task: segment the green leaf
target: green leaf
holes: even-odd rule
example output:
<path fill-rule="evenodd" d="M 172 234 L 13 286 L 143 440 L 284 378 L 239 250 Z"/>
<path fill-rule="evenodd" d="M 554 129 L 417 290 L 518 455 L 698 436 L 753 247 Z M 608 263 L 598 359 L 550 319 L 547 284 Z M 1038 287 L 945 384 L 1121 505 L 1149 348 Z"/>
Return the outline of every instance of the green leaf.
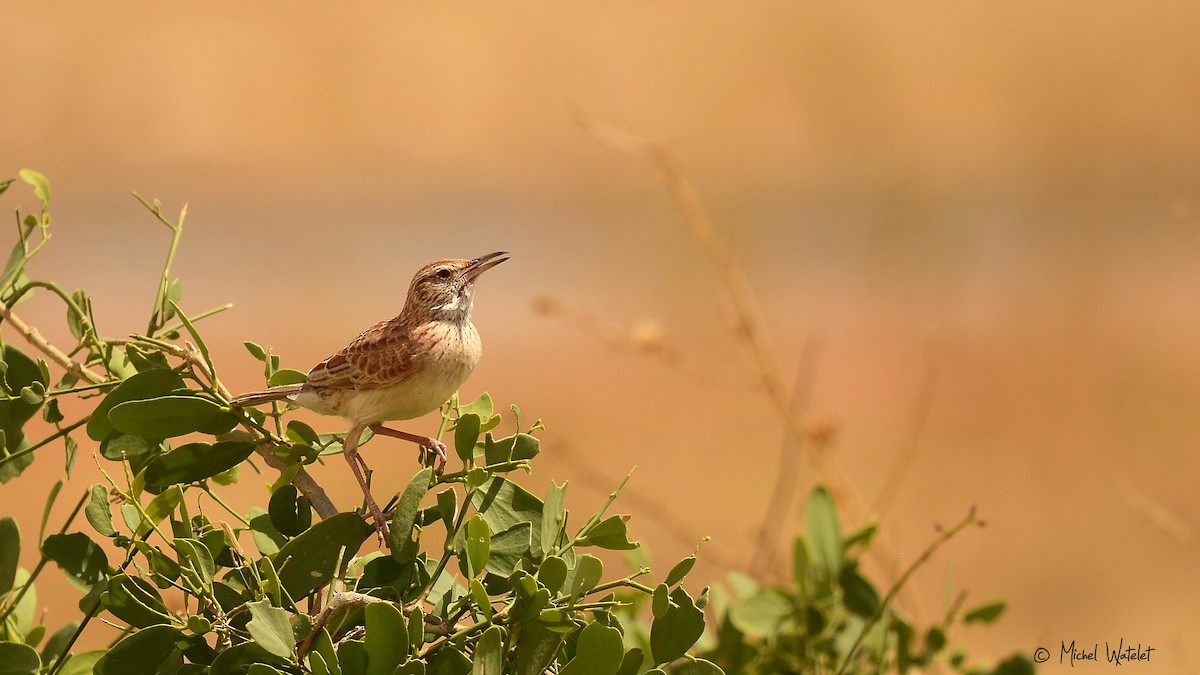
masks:
<path fill-rule="evenodd" d="M 507 577 L 512 574 L 530 550 L 531 534 L 531 525 L 527 523 L 519 523 L 509 529 L 491 536 L 490 541 L 488 560 L 485 569 L 489 573 L 503 577 Z"/>
<path fill-rule="evenodd" d="M 475 647 L 471 671 L 472 675 L 501 675 L 504 661 L 504 654 L 502 646 L 503 636 L 502 629 L 498 626 L 490 626 L 481 636 Z"/>
<path fill-rule="evenodd" d="M 158 625 L 131 633 L 123 638 L 96 662 L 94 669 L 95 675 L 156 675 L 176 648 L 176 642 L 182 635 L 174 626 Z"/>
<path fill-rule="evenodd" d="M 403 614 L 400 609 L 388 602 L 369 603 L 364 609 L 366 632 L 364 642 L 367 655 L 367 668 L 366 675 L 391 675 L 397 666 L 404 660 L 408 652 L 407 631 Z"/>
<path fill-rule="evenodd" d="M 878 523 L 874 522 L 868 522 L 860 527 L 845 538 L 844 549 L 848 550 L 856 546 L 860 546 L 864 548 L 868 548 L 878 529 Z"/>
<path fill-rule="evenodd" d="M 123 433 L 150 439 L 164 439 L 197 432 L 216 435 L 230 431 L 238 423 L 238 418 L 213 401 L 195 396 L 181 396 L 171 395 L 152 399 L 129 401 L 117 405 L 108 412 L 109 421 L 115 429 Z"/>
<path fill-rule="evenodd" d="M 14 582 L 14 588 L 28 588 L 21 600 L 15 607 L 12 614 L 16 619 L 18 630 L 25 631 L 31 630 L 38 614 L 41 609 L 38 601 L 36 586 L 33 582 L 30 573 L 23 569 L 18 569 Z"/>
<path fill-rule="evenodd" d="M 466 523 L 466 545 L 467 559 L 470 572 L 468 576 L 474 576 L 480 572 L 487 563 L 489 554 L 491 534 L 487 522 L 478 512 Z"/>
<path fill-rule="evenodd" d="M 35 170 L 29 169 L 21 169 L 18 174 L 21 179 L 33 187 L 35 195 L 42 203 L 42 207 L 47 208 L 51 193 L 49 181 L 43 174 Z"/>
<path fill-rule="evenodd" d="M 128 436 L 114 431 L 112 436 L 101 442 L 100 449 L 101 455 L 112 461 L 121 461 L 127 459 L 134 461 L 159 447 L 159 442 L 132 436 Z"/>
<path fill-rule="evenodd" d="M 652 596 L 652 616 L 657 619 L 661 619 L 667 612 L 670 608 L 669 586 L 665 583 L 660 583 L 654 590 Z"/>
<path fill-rule="evenodd" d="M 428 490 L 433 476 L 433 468 L 427 467 L 417 471 L 399 498 L 389 530 L 390 546 L 393 558 L 402 563 L 409 562 L 415 558 L 417 551 L 416 539 L 412 535 L 421 501 Z"/>
<path fill-rule="evenodd" d="M 154 489 L 160 489 L 175 484 L 185 484 L 203 480 L 223 472 L 243 462 L 253 453 L 255 446 L 254 442 L 240 441 L 222 441 L 213 444 L 205 443 L 192 443 L 180 446 L 152 460 L 146 467 L 144 476 L 147 487 Z"/>
<path fill-rule="evenodd" d="M 408 618 L 408 637 L 411 650 L 411 653 L 416 654 L 424 645 L 424 615 L 421 607 L 418 602 L 413 608 Z"/>
<path fill-rule="evenodd" d="M 69 304 L 66 310 L 66 320 L 70 331 L 73 337 L 77 340 L 82 340 L 88 329 L 88 322 L 86 316 L 75 311 Z M 77 290 L 72 295 L 72 299 L 82 312 L 86 312 L 89 300 L 83 290 Z"/>
<path fill-rule="evenodd" d="M 298 420 L 289 420 L 287 424 L 286 431 L 287 437 L 294 442 L 308 445 L 316 448 L 322 444 L 320 436 L 308 425 Z"/>
<path fill-rule="evenodd" d="M 805 512 L 807 533 L 812 545 L 813 561 L 815 569 L 823 579 L 834 579 L 842 565 L 842 537 L 836 509 L 828 492 L 824 487 L 817 487 L 810 495 Z"/>
<path fill-rule="evenodd" d="M 135 628 L 143 628 L 154 625 L 171 624 L 174 620 L 157 590 L 146 580 L 124 574 L 120 574 L 109 578 L 106 584 L 106 589 L 100 596 L 101 605 L 116 617 L 126 622 Z"/>
<path fill-rule="evenodd" d="M 265 362 L 267 359 L 267 354 L 266 350 L 257 344 L 251 341 L 244 341 L 243 344 L 252 357 L 261 362 Z"/>
<path fill-rule="evenodd" d="M 670 595 L 675 604 L 669 608 L 663 617 L 655 619 L 651 625 L 650 640 L 652 658 L 655 664 L 669 663 L 680 657 L 690 649 L 701 636 L 704 629 L 704 613 L 696 607 L 691 598 L 682 587 L 677 587 Z"/>
<path fill-rule="evenodd" d="M 246 627 L 255 643 L 271 654 L 287 659 L 293 657 L 295 642 L 288 614 L 285 610 L 271 605 L 267 599 L 247 604 L 252 617 Z"/>
<path fill-rule="evenodd" d="M 357 513 L 347 512 L 338 514 L 318 523 L 283 546 L 274 559 L 281 583 L 291 597 L 297 599 L 307 595 L 328 582 L 336 572 L 334 568 L 339 558 L 344 562 L 349 561 L 373 530 Z"/>
<path fill-rule="evenodd" d="M 484 619 L 490 621 L 493 615 L 493 608 L 489 597 L 485 588 L 480 580 L 476 578 L 471 578 L 469 582 L 469 589 L 473 601 L 483 615 Z"/>
<path fill-rule="evenodd" d="M 297 384 L 303 384 L 307 379 L 307 374 L 298 370 L 290 369 L 280 369 L 273 373 L 268 380 L 268 387 L 276 387 Z"/>
<path fill-rule="evenodd" d="M 944 628 L 937 626 L 932 626 L 927 631 L 925 637 L 925 648 L 931 652 L 937 652 L 943 649 L 947 642 L 947 637 Z"/>
<path fill-rule="evenodd" d="M 803 535 L 797 534 L 793 541 L 792 552 L 792 568 L 793 582 L 797 588 L 802 590 L 806 588 L 808 584 L 807 576 L 810 565 L 810 556 L 808 547 Z"/>
<path fill-rule="evenodd" d="M 603 564 L 600 559 L 590 555 L 585 554 L 577 557 L 570 579 L 572 601 L 584 595 L 597 585 L 603 576 Z"/>
<path fill-rule="evenodd" d="M 443 522 L 446 528 L 447 532 L 451 531 L 457 514 L 457 493 L 452 489 L 447 489 L 436 494 L 437 511 Z"/>
<path fill-rule="evenodd" d="M 696 561 L 696 556 L 692 555 L 684 558 L 671 569 L 666 578 L 664 583 L 668 586 L 673 586 L 683 580 L 693 567 Z"/>
<path fill-rule="evenodd" d="M 466 675 L 471 672 L 472 665 L 470 660 L 458 649 L 451 645 L 447 645 L 435 652 L 428 662 L 427 671 L 428 675 Z"/>
<path fill-rule="evenodd" d="M 467 413 L 459 416 L 455 424 L 454 431 L 455 449 L 460 459 L 465 463 L 471 461 L 474 455 L 474 449 L 479 437 L 481 421 L 479 415 L 472 413 Z"/>
<path fill-rule="evenodd" d="M 564 506 L 565 494 L 567 487 L 567 481 L 560 486 L 551 481 L 544 504 L 543 517 L 541 524 L 541 539 L 544 555 L 550 555 L 556 551 L 556 544 L 561 530 L 565 524 L 566 518 L 566 512 Z"/>
<path fill-rule="evenodd" d="M 873 617 L 878 613 L 881 607 L 881 603 L 878 593 L 871 584 L 858 573 L 856 564 L 847 564 L 842 570 L 839 576 L 839 583 L 843 591 L 843 602 L 847 609 L 853 613 L 865 619 Z"/>
<path fill-rule="evenodd" d="M 560 675 L 616 675 L 621 665 L 624 654 L 623 640 L 619 630 L 596 622 L 591 622 L 583 628 L 579 635 L 574 658 L 560 671 Z"/>
<path fill-rule="evenodd" d="M 135 400 L 143 400 L 163 396 L 186 389 L 186 385 L 180 375 L 172 370 L 155 369 L 139 373 L 125 380 L 110 392 L 97 406 L 89 418 L 86 428 L 88 437 L 95 441 L 103 441 L 111 436 L 115 430 L 109 421 L 108 414 L 111 409 L 122 403 Z"/>
<path fill-rule="evenodd" d="M 41 651 L 41 658 L 43 663 L 53 663 L 63 652 L 67 648 L 74 633 L 78 628 L 79 624 L 74 622 L 69 622 L 52 634 Z"/>
<path fill-rule="evenodd" d="M 278 488 L 271 496 L 268 508 L 269 522 L 278 533 L 288 536 L 297 536 L 312 526 L 312 510 L 309 500 L 299 492 L 295 485 L 289 483 Z"/>
<path fill-rule="evenodd" d="M 471 497 L 472 504 L 487 520 L 492 532 L 503 532 L 523 522 L 530 523 L 532 539 L 531 550 L 541 551 L 541 527 L 543 504 L 538 498 L 514 483 L 500 476 L 495 476 L 473 493 Z"/>
<path fill-rule="evenodd" d="M 963 618 L 963 623 L 977 623 L 990 624 L 996 621 L 1004 612 L 1007 604 L 1003 601 L 995 601 L 974 608 L 966 612 Z"/>
<path fill-rule="evenodd" d="M 551 556 L 544 560 L 538 570 L 537 577 L 539 582 L 554 595 L 562 589 L 568 573 L 568 567 L 566 562 L 563 558 L 556 556 Z"/>
<path fill-rule="evenodd" d="M 424 662 L 413 658 L 409 658 L 393 672 L 393 675 L 426 675 L 426 667 Z"/>
<path fill-rule="evenodd" d="M 480 420 L 489 419 L 494 413 L 493 401 L 489 393 L 483 391 L 475 400 L 468 404 L 459 407 L 459 414 L 475 414 Z"/>
<path fill-rule="evenodd" d="M 557 654 L 566 636 L 549 630 L 539 622 L 535 622 L 526 626 L 521 630 L 517 646 L 516 675 L 539 675 L 546 670 Z"/>
<path fill-rule="evenodd" d="M 20 398 L 20 392 L 35 385 L 44 391 L 48 383 L 48 378 L 39 364 L 12 345 L 4 345 L 2 353 L 4 369 L 2 381 L 5 391 L 19 396 L 15 399 L 0 400 L 0 439 L 3 443 L 3 450 L 10 454 L 27 447 L 23 427 L 37 412 L 41 405 L 28 402 Z M 6 462 L 0 465 L 0 482 L 5 482 L 18 475 L 33 461 L 33 454 L 26 454 L 20 459 Z"/>
<path fill-rule="evenodd" d="M 10 516 L 6 516 L 0 520 L 0 597 L 13 590 L 19 565 L 20 545 L 20 533 L 18 523 Z"/>
<path fill-rule="evenodd" d="M 41 660 L 36 649 L 26 644 L 11 642 L 0 642 L 0 675 L 36 675 L 41 667 Z"/>
<path fill-rule="evenodd" d="M 530 460 L 540 453 L 540 440 L 533 436 L 525 433 L 517 433 L 514 438 L 513 448 L 510 459 L 513 461 L 526 460 Z"/>
<path fill-rule="evenodd" d="M 158 524 L 172 514 L 183 500 L 183 491 L 177 486 L 173 486 L 155 497 L 144 509 L 149 522 L 141 522 L 137 531 L 139 535 L 149 532 L 153 526 Z"/>
<path fill-rule="evenodd" d="M 777 635 L 792 621 L 793 608 L 790 599 L 778 590 L 770 588 L 761 588 L 736 603 L 729 613 L 729 619 L 735 628 L 746 635 L 754 637 L 765 637 Z"/>
<path fill-rule="evenodd" d="M 630 550 L 635 549 L 640 545 L 636 542 L 632 542 L 628 539 L 626 523 L 631 516 L 625 515 L 615 515 L 607 518 L 588 529 L 584 536 L 577 538 L 577 546 L 595 546 L 610 550 Z"/>
<path fill-rule="evenodd" d="M 209 673 L 213 675 L 246 675 L 250 667 L 256 664 L 268 664 L 287 668 L 288 664 L 286 660 L 266 650 L 254 642 L 245 642 L 222 651 L 213 661 Z"/>
<path fill-rule="evenodd" d="M 68 534 L 55 534 L 48 536 L 42 546 L 43 555 L 54 562 L 69 575 L 69 579 L 73 579 L 85 586 L 90 587 L 103 578 L 108 570 L 108 562 L 103 549 L 84 534 L 79 532 Z"/>
<path fill-rule="evenodd" d="M 617 672 L 617 675 L 638 675 L 644 666 L 645 658 L 642 648 L 634 647 L 624 654 L 621 665 Z"/>
<path fill-rule="evenodd" d="M 109 650 L 106 648 L 102 649 L 93 650 L 73 655 L 66 661 L 65 665 L 60 668 L 59 675 L 93 675 L 95 666 L 99 661 Z"/>
<path fill-rule="evenodd" d="M 191 538 L 177 537 L 173 540 L 173 545 L 178 555 L 178 561 L 182 571 L 188 571 L 192 579 L 207 591 L 213 591 L 213 582 L 216 569 L 211 551 L 201 542 Z"/>

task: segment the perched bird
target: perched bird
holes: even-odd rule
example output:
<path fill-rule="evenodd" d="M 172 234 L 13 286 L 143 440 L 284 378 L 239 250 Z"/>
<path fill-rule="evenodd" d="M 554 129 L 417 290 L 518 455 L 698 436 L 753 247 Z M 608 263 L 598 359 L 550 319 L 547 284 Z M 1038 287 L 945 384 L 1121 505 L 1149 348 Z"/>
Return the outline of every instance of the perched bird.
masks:
<path fill-rule="evenodd" d="M 507 252 L 496 252 L 472 260 L 450 259 L 430 263 L 419 270 L 411 281 L 401 313 L 364 331 L 340 351 L 311 368 L 304 383 L 244 394 L 232 399 L 232 405 L 239 408 L 286 400 L 322 414 L 342 416 L 351 423 L 344 445 L 344 453 L 363 491 L 369 512 L 381 537 L 386 539 L 387 524 L 378 505 L 372 498 L 357 450 L 362 433 L 368 428 L 377 433 L 411 441 L 437 460 L 437 472 L 443 472 L 446 462 L 446 446 L 436 439 L 385 427 L 383 422 L 416 418 L 438 409 L 457 391 L 479 362 L 482 348 L 479 335 L 471 320 L 475 282 L 483 272 L 509 259 Z"/>

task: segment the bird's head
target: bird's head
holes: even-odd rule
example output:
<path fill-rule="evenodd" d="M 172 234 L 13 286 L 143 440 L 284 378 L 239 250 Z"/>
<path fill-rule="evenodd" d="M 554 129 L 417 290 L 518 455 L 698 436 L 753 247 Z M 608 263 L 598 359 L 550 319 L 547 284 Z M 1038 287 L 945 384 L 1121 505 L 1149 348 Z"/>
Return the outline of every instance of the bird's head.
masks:
<path fill-rule="evenodd" d="M 426 319 L 461 321 L 469 319 L 472 305 L 475 281 L 485 271 L 507 260 L 508 252 L 496 252 L 473 259 L 449 259 L 436 261 L 425 266 L 416 273 L 409 287 L 405 309 L 406 313 L 414 312 L 424 315 Z"/>

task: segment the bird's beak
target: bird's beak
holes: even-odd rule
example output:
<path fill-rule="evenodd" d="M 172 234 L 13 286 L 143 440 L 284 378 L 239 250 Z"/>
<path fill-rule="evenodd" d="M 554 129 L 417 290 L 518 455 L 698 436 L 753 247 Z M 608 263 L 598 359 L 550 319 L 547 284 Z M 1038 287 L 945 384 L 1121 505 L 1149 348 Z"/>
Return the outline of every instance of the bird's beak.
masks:
<path fill-rule="evenodd" d="M 469 265 L 462 272 L 461 277 L 464 282 L 471 283 L 481 274 L 485 271 L 509 259 L 509 253 L 502 251 L 482 256 L 471 261 Z"/>

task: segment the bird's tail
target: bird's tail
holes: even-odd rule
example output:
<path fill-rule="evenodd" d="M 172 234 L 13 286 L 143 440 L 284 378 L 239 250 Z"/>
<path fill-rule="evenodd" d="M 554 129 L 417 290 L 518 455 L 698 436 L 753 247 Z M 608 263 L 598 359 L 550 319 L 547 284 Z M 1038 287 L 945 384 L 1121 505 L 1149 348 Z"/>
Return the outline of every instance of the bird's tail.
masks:
<path fill-rule="evenodd" d="M 243 394 L 232 399 L 231 405 L 236 408 L 242 408 L 255 406 L 266 403 L 288 399 L 299 393 L 303 385 L 299 384 L 271 388 L 267 390 Z"/>

